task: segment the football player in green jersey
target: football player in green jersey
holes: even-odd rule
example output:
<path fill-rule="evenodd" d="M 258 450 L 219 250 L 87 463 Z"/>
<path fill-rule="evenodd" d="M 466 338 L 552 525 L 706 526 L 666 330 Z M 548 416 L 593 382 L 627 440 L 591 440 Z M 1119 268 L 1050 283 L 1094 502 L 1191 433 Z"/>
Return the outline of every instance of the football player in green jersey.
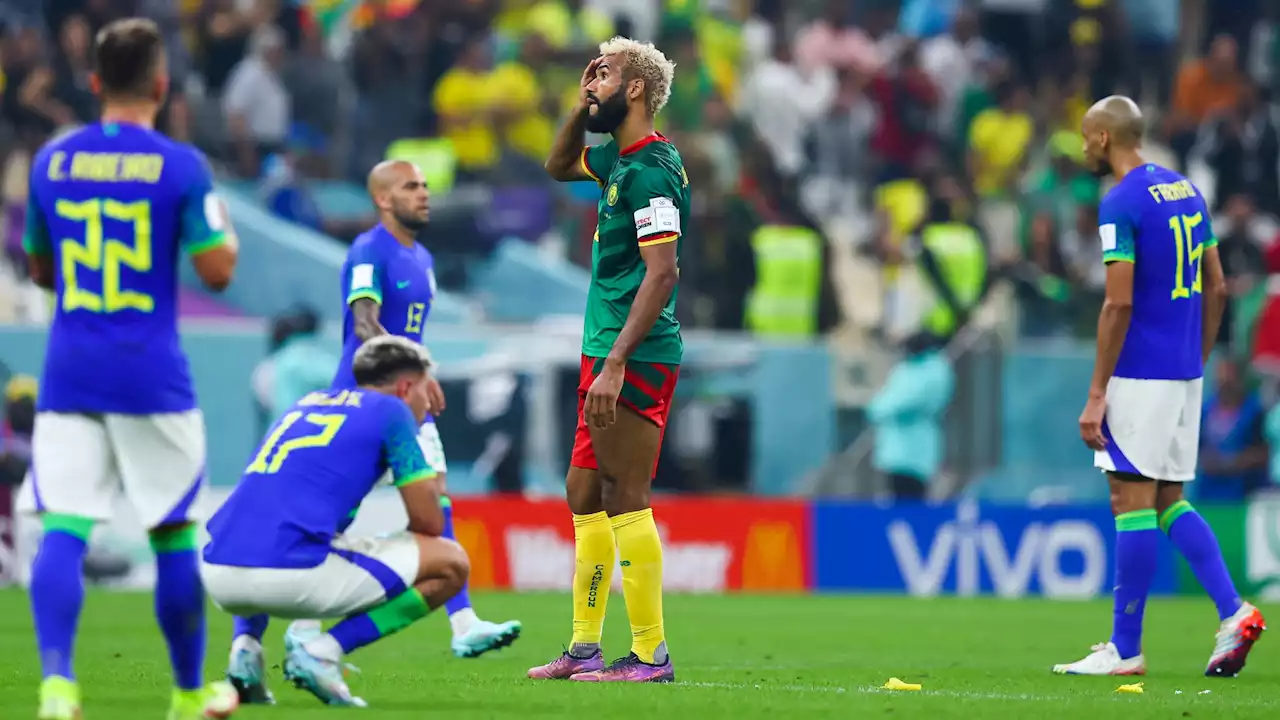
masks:
<path fill-rule="evenodd" d="M 663 631 L 661 542 L 648 501 L 683 351 L 679 324 L 674 315 L 679 252 L 690 209 L 688 182 L 678 151 L 654 129 L 654 120 L 669 98 L 675 67 L 654 45 L 617 37 L 600 45 L 600 54 L 583 72 L 579 104 L 559 134 L 545 168 L 559 181 L 594 180 L 601 188 L 582 347 L 578 423 L 567 481 L 567 496 L 574 520 L 576 553 L 573 631 L 569 649 L 550 663 L 528 670 L 529 678 L 605 682 L 672 682 L 674 674 Z M 599 645 L 615 560 L 615 546 L 633 638 L 630 654 L 606 666 Z M 583 135 L 587 131 L 613 135 L 610 142 L 586 148 Z"/>

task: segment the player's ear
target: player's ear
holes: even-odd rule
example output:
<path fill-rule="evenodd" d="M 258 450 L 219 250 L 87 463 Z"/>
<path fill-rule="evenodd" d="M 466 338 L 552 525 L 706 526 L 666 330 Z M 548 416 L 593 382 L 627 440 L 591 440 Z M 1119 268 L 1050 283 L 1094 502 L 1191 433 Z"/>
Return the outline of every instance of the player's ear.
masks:
<path fill-rule="evenodd" d="M 96 72 L 90 74 L 89 80 L 91 92 L 95 95 L 101 95 L 102 84 L 99 76 Z"/>
<path fill-rule="evenodd" d="M 642 79 L 633 79 L 628 85 L 628 100 L 638 100 L 643 96 L 645 89 L 645 81 Z"/>

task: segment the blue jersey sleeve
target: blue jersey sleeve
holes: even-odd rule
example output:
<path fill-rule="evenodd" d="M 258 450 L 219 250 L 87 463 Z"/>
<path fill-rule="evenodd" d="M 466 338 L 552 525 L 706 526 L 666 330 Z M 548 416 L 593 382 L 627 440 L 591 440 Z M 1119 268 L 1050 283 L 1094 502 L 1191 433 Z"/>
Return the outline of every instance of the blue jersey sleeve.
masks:
<path fill-rule="evenodd" d="M 1206 237 L 1203 243 L 1203 248 L 1208 248 L 1217 247 L 1219 243 L 1218 239 L 1212 227 L 1212 221 L 1207 207 L 1202 210 L 1204 219 L 1203 221 L 1205 228 Z"/>
<path fill-rule="evenodd" d="M 393 484 L 398 487 L 435 477 L 436 473 L 429 468 L 417 440 L 417 424 L 407 406 L 400 404 L 399 410 L 393 410 L 384 435 L 384 451 L 385 461 L 392 474 Z"/>
<path fill-rule="evenodd" d="M 1104 197 L 1099 207 L 1099 236 L 1101 243 L 1104 263 L 1121 262 L 1134 263 L 1136 258 L 1135 245 L 1136 226 L 1129 202 L 1119 193 L 1113 192 Z"/>
<path fill-rule="evenodd" d="M 225 204 L 214 192 L 212 173 L 203 155 L 193 149 L 189 149 L 193 156 L 184 182 L 186 186 L 182 196 L 181 219 L 181 247 L 188 253 L 194 255 L 221 246 L 226 242 L 229 229 L 228 215 Z"/>
<path fill-rule="evenodd" d="M 382 278 L 383 274 L 382 261 L 370 243 L 353 246 L 348 257 L 348 268 L 344 282 L 346 289 L 346 304 L 349 305 L 359 299 L 369 299 L 379 304 L 382 304 Z"/>
<path fill-rule="evenodd" d="M 53 245 L 47 221 L 37 200 L 36 191 L 36 184 L 33 177 L 29 188 L 25 219 L 25 225 L 23 239 L 23 248 L 28 255 L 51 255 L 53 251 Z"/>

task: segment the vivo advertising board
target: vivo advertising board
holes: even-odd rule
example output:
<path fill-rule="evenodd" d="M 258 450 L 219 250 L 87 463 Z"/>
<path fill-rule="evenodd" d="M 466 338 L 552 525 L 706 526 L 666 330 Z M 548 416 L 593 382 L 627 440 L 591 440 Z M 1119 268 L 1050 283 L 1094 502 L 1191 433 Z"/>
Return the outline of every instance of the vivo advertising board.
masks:
<path fill-rule="evenodd" d="M 814 506 L 814 577 L 817 590 L 898 593 L 921 597 L 944 595 L 994 595 L 1006 597 L 1041 596 L 1056 599 L 1085 599 L 1111 593 L 1113 574 L 1114 521 L 1107 507 L 1077 506 L 1038 508 L 989 506 L 966 502 L 957 505 L 880 507 L 864 504 L 823 502 Z M 1163 553 L 1153 593 L 1170 593 L 1176 590 L 1176 572 L 1171 556 Z"/>

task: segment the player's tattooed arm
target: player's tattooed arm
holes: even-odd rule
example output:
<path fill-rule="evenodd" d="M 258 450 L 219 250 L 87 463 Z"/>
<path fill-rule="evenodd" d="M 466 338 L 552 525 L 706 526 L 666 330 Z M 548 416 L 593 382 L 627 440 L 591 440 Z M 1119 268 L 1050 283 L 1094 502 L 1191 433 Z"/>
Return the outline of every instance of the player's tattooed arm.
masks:
<path fill-rule="evenodd" d="M 579 102 L 574 108 L 556 136 L 553 146 L 544 166 L 549 175 L 555 180 L 563 182 L 593 179 L 583 168 L 583 153 L 585 149 L 585 139 L 586 125 L 590 103 L 586 88 L 595 79 L 596 69 L 602 58 L 594 58 L 584 71 L 581 80 Z"/>
<path fill-rule="evenodd" d="M 1202 360 L 1207 361 L 1217 341 L 1228 294 L 1228 289 L 1216 241 L 1203 249 L 1201 264 L 1203 274 L 1202 281 Z"/>
<path fill-rule="evenodd" d="M 369 298 L 358 298 L 352 302 L 351 307 L 355 325 L 354 331 L 361 341 L 367 341 L 372 338 L 388 333 L 379 321 L 380 304 Z"/>
<path fill-rule="evenodd" d="M 649 334 L 675 289 L 679 277 L 677 242 L 666 242 L 659 244 L 644 246 L 639 249 L 646 268 L 645 275 L 636 294 L 623 327 L 606 359 L 606 363 L 620 369 Z"/>

